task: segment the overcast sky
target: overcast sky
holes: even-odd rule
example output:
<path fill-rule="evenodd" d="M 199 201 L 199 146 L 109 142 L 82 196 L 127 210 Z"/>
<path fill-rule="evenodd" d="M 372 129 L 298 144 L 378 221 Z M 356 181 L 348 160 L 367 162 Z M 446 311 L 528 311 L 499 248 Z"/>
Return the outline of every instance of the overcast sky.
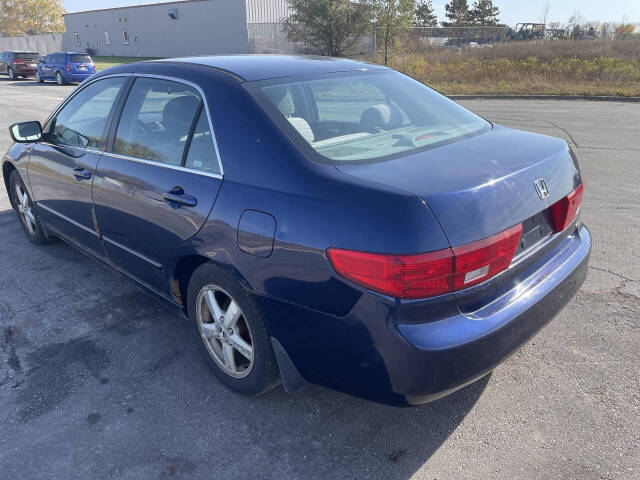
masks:
<path fill-rule="evenodd" d="M 550 8 L 550 21 L 566 22 L 577 9 L 586 20 L 613 21 L 620 22 L 626 14 L 626 22 L 640 23 L 640 0 L 549 0 Z M 539 13 L 546 0 L 494 0 L 495 4 L 499 7 L 501 12 L 500 17 L 502 22 L 512 26 L 519 22 L 534 22 L 538 20 Z M 158 3 L 148 0 L 63 0 L 64 5 L 68 12 L 74 12 L 86 10 L 152 3 Z M 433 4 L 440 21 L 444 19 L 444 5 L 449 0 L 433 0 Z M 473 0 L 468 0 L 469 4 L 473 4 Z M 236 0 L 240 3 L 244 0 Z"/>

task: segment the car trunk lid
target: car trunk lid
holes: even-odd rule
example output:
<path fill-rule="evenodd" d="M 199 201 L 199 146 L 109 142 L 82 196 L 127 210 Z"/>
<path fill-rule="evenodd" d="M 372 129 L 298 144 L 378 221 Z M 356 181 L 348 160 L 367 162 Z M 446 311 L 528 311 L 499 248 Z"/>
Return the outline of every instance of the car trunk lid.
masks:
<path fill-rule="evenodd" d="M 340 171 L 416 194 L 424 200 L 441 225 L 452 247 L 476 241 L 493 235 L 539 214 L 573 190 L 580 182 L 580 173 L 569 152 L 566 142 L 556 138 L 495 126 L 490 132 L 447 145 L 386 161 L 362 164 L 343 164 L 337 167 Z M 534 183 L 544 179 L 546 199 L 539 196 Z M 541 222 L 546 222 L 548 218 L 544 216 L 537 218 Z"/>

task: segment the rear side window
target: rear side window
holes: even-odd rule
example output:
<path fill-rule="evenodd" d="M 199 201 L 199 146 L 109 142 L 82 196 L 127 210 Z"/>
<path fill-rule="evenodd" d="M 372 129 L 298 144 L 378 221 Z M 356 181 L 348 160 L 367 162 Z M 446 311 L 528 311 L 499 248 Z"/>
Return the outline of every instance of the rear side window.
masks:
<path fill-rule="evenodd" d="M 200 114 L 193 133 L 190 143 L 184 166 L 190 168 L 207 172 L 220 174 L 219 163 L 208 120 L 207 114 L 205 109 L 201 108 Z"/>
<path fill-rule="evenodd" d="M 70 63 L 92 63 L 92 61 L 89 55 L 83 54 L 73 54 L 69 55 L 70 59 Z"/>
<path fill-rule="evenodd" d="M 85 87 L 66 104 L 50 124 L 44 138 L 52 144 L 94 148 L 99 149 L 104 148 L 104 139 L 106 132 L 107 121 L 119 92 L 126 80 L 124 77 L 114 77 L 95 82 Z"/>
<path fill-rule="evenodd" d="M 201 107 L 202 100 L 196 89 L 181 83 L 153 78 L 137 78 L 129 94 L 118 125 L 114 147 L 114 153 L 155 161 L 177 166 L 181 166 L 188 138 Z"/>

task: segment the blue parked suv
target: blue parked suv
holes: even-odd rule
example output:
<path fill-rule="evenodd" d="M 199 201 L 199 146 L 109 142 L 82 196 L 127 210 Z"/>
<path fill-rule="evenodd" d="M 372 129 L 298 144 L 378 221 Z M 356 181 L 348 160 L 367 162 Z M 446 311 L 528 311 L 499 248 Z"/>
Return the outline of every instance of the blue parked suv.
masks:
<path fill-rule="evenodd" d="M 97 72 L 90 56 L 85 53 L 75 52 L 57 52 L 46 56 L 40 63 L 37 68 L 35 74 L 36 81 L 41 83 L 47 80 L 55 80 L 60 85 L 72 82 L 81 82 Z"/>

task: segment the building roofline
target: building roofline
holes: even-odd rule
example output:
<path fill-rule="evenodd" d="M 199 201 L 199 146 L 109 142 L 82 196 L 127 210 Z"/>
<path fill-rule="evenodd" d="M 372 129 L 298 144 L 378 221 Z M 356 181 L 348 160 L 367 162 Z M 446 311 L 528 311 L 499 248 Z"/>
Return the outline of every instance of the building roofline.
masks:
<path fill-rule="evenodd" d="M 63 16 L 67 16 L 81 14 L 98 12 L 109 11 L 113 11 L 125 9 L 129 9 L 147 7 L 155 7 L 171 5 L 183 4 L 187 4 L 191 3 L 212 1 L 214 0 L 185 0 L 181 1 L 177 1 L 158 3 L 150 3 L 138 5 L 132 5 L 119 7 L 115 7 L 100 9 L 64 13 Z"/>

